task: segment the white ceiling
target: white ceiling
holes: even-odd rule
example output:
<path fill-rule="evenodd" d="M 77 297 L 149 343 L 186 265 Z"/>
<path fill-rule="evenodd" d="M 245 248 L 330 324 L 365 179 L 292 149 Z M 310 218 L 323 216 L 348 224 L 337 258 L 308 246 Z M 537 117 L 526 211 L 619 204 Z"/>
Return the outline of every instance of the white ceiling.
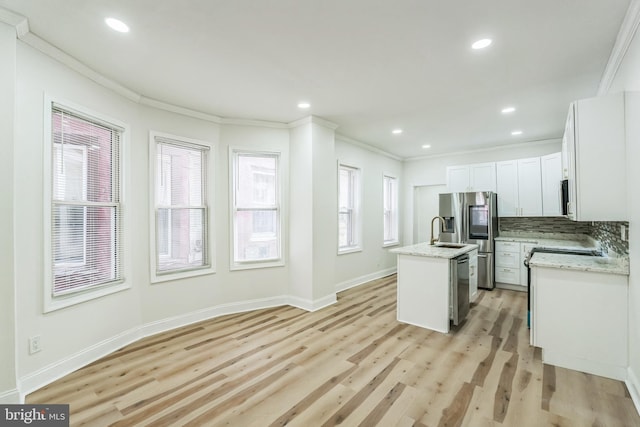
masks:
<path fill-rule="evenodd" d="M 569 101 L 595 95 L 630 0 L 181 0 L 0 0 L 0 6 L 27 17 L 30 31 L 110 79 L 143 96 L 221 117 L 267 120 L 288 123 L 312 114 L 336 123 L 338 133 L 405 158 L 561 137 Z M 120 18 L 132 28 L 128 34 L 115 33 L 103 23 L 106 16 Z M 493 38 L 493 45 L 482 51 L 472 51 L 470 44 L 483 37 Z M 500 114 L 501 107 L 513 104 L 518 110 L 509 116 Z M 313 104 L 308 111 L 297 109 L 297 102 L 304 100 Z M 510 135 L 515 128 L 524 131 L 519 137 Z M 402 135 L 392 135 L 393 128 L 403 128 Z"/>

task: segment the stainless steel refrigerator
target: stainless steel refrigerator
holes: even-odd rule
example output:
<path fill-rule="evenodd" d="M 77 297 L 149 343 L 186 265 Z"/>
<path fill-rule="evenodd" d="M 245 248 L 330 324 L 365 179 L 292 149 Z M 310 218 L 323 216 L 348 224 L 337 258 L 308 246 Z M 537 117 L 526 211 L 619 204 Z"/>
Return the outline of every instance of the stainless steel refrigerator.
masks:
<path fill-rule="evenodd" d="M 467 193 L 445 193 L 439 194 L 439 215 L 444 218 L 444 223 L 441 227 L 439 240 L 443 242 L 478 244 L 478 288 L 493 289 L 495 285 L 494 278 L 494 238 L 498 236 L 497 198 L 494 192 L 469 192 Z"/>

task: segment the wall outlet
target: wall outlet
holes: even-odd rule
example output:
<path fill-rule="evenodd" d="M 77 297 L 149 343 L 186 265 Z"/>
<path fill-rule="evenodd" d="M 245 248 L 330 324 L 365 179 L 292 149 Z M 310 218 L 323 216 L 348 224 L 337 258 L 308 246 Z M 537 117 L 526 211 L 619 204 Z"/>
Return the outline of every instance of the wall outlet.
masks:
<path fill-rule="evenodd" d="M 29 354 L 33 354 L 38 352 L 41 351 L 41 336 L 37 335 L 37 336 L 30 337 L 28 341 L 29 343 Z"/>

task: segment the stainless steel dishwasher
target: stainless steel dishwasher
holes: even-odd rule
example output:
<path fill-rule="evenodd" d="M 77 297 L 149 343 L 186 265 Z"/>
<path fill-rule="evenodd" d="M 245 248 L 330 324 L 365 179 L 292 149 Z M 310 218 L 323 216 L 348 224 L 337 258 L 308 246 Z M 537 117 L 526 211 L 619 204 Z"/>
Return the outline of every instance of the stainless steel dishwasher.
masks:
<path fill-rule="evenodd" d="M 470 308 L 469 297 L 469 258 L 468 254 L 463 254 L 451 260 L 450 264 L 451 274 L 451 288 L 450 292 L 451 300 L 451 313 L 450 317 L 454 325 L 457 325 L 466 318 Z"/>

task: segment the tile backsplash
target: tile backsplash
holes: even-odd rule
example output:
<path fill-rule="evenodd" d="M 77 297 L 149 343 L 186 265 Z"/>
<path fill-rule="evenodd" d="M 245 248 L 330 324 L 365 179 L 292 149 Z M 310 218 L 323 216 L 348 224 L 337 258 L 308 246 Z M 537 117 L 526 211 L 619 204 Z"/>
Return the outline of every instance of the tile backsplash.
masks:
<path fill-rule="evenodd" d="M 504 232 L 547 233 L 570 234 L 585 234 L 600 242 L 603 248 L 607 251 L 613 251 L 621 255 L 628 255 L 628 222 L 576 222 L 563 217 L 505 217 L 499 219 L 499 231 Z M 623 241 L 621 234 L 621 226 L 624 225 L 627 231 L 627 238 Z"/>

